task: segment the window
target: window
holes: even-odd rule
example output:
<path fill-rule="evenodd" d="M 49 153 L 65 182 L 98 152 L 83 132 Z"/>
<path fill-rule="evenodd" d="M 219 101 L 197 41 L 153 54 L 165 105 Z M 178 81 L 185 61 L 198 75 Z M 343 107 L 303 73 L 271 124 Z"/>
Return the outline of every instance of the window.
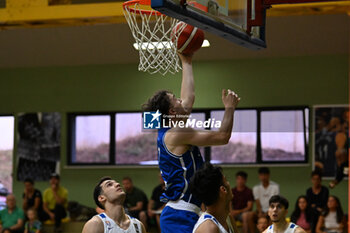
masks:
<path fill-rule="evenodd" d="M 240 109 L 235 110 L 233 132 L 228 144 L 223 146 L 213 146 L 200 149 L 204 158 L 218 164 L 253 164 L 276 163 L 307 163 L 308 126 L 308 107 L 292 107 L 290 108 L 262 108 Z M 69 165 L 157 165 L 157 130 L 142 130 L 143 119 L 141 112 L 110 112 L 112 113 L 69 114 L 69 129 L 71 133 L 69 137 Z M 204 122 L 223 120 L 224 110 L 209 110 L 197 110 L 192 113 L 189 120 L 193 119 Z M 211 124 L 203 124 L 201 129 L 205 130 L 210 129 Z M 213 128 L 210 130 L 219 130 Z"/>
<path fill-rule="evenodd" d="M 0 116 L 0 133 L 1 131 L 0 138 L 0 177 L 0 210 L 6 207 L 5 201 L 7 193 L 12 193 L 12 175 L 11 177 L 13 164 L 12 162 L 13 158 L 14 132 L 14 116 Z"/>
<path fill-rule="evenodd" d="M 305 161 L 306 147 L 305 137 L 304 114 L 303 110 L 273 110 L 269 111 L 261 111 L 261 145 L 262 161 L 265 162 L 300 161 Z"/>
<path fill-rule="evenodd" d="M 116 149 L 115 158 L 116 164 L 127 164 L 156 165 L 158 164 L 157 159 L 157 131 L 142 131 L 142 113 L 117 113 L 116 116 Z"/>
<path fill-rule="evenodd" d="M 73 151 L 71 161 L 73 163 L 109 163 L 110 139 L 110 115 L 90 115 L 88 116 L 77 116 L 75 119 L 75 137 Z"/>
<path fill-rule="evenodd" d="M 228 144 L 223 146 L 215 146 L 211 147 L 211 162 L 214 163 L 256 163 L 256 155 L 257 133 L 257 110 L 240 110 L 236 109 L 234 117 L 234 124 L 232 134 L 230 140 Z M 220 110 L 221 111 L 211 111 L 211 118 L 219 119 L 223 119 L 224 111 Z M 212 130 L 218 130 L 217 128 Z"/>

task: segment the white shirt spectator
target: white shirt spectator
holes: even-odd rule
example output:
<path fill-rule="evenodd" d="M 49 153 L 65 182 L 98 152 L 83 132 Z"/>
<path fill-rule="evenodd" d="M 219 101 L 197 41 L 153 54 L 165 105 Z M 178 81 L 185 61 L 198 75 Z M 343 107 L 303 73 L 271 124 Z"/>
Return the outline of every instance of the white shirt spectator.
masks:
<path fill-rule="evenodd" d="M 269 181 L 269 186 L 266 188 L 263 187 L 262 183 L 259 184 L 254 186 L 253 189 L 254 200 L 259 200 L 261 205 L 262 210 L 265 214 L 268 211 L 269 207 L 269 199 L 274 195 L 279 195 L 279 185 L 276 183 L 272 181 Z"/>

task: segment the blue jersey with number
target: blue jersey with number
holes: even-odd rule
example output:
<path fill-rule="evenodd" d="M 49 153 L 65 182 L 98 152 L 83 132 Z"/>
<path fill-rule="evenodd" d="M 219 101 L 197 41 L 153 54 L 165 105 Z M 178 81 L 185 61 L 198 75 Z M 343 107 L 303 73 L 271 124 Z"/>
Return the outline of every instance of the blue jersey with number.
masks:
<path fill-rule="evenodd" d="M 189 183 L 191 178 L 194 174 L 203 164 L 203 159 L 197 146 L 191 146 L 190 149 L 180 156 L 172 154 L 167 148 L 165 144 L 164 139 L 166 133 L 170 128 L 163 128 L 158 130 L 158 137 L 157 141 L 158 151 L 158 157 L 159 167 L 163 178 L 165 182 L 166 189 L 160 198 L 162 202 L 182 200 L 194 204 L 200 207 L 201 202 L 193 197 L 189 190 Z"/>

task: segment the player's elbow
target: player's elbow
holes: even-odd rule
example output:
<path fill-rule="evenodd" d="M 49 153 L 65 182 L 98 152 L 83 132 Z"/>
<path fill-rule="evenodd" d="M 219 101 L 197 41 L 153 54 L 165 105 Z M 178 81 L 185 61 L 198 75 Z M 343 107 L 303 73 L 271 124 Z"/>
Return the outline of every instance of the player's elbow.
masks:
<path fill-rule="evenodd" d="M 231 136 L 231 134 L 225 133 L 220 133 L 218 139 L 219 146 L 220 145 L 224 145 L 228 144 Z"/>

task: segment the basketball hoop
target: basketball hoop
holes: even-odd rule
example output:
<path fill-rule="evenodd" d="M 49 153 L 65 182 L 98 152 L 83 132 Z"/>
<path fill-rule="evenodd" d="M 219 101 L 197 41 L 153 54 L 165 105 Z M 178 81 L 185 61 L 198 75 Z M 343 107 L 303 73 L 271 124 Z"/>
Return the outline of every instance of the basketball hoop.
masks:
<path fill-rule="evenodd" d="M 177 54 L 177 50 L 176 46 L 179 33 L 172 33 L 172 30 L 179 20 L 164 15 L 157 11 L 153 10 L 150 6 L 150 0 L 132 0 L 123 3 L 124 14 L 130 28 L 133 36 L 136 42 L 136 46 L 139 52 L 140 58 L 140 62 L 138 67 L 139 71 L 149 72 L 149 73 L 153 74 L 158 72 L 164 75 L 168 72 L 173 74 L 181 70 L 181 65 Z"/>

